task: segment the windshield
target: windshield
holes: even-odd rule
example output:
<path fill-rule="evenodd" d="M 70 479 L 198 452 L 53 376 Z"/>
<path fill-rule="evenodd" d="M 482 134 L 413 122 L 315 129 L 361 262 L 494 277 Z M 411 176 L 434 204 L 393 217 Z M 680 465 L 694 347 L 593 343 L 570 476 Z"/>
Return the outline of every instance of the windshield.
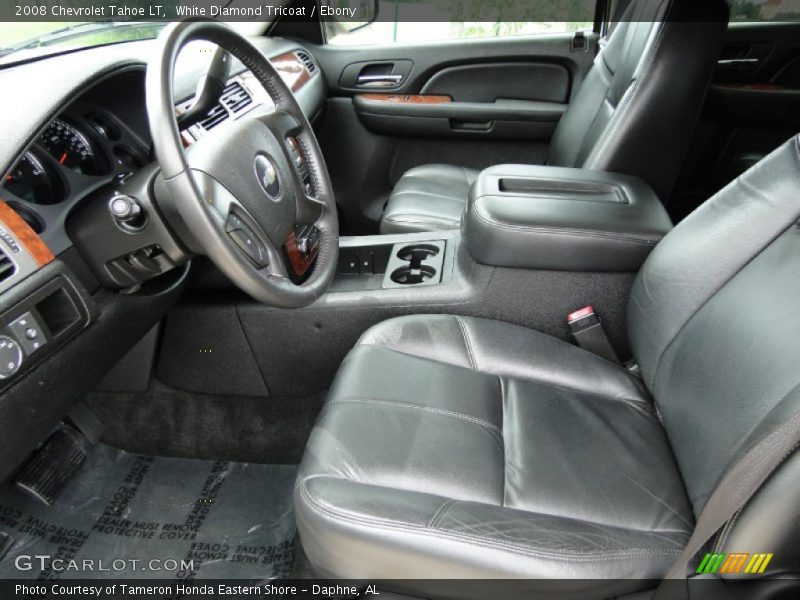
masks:
<path fill-rule="evenodd" d="M 112 22 L 81 22 L 75 23 L 53 22 L 7 22 L 0 25 L 0 64 L 63 51 L 68 49 L 81 48 L 137 40 L 155 38 L 166 23 L 140 22 Z"/>
<path fill-rule="evenodd" d="M 169 21 L 154 22 L 130 21 L 102 21 L 65 23 L 67 22 L 0 22 L 0 66 L 6 65 L 28 59 L 46 56 L 73 49 L 78 49 L 130 41 L 150 39 L 156 38 Z M 268 24 L 265 20 L 239 22 L 224 22 L 242 35 L 251 36 L 262 34 Z"/>

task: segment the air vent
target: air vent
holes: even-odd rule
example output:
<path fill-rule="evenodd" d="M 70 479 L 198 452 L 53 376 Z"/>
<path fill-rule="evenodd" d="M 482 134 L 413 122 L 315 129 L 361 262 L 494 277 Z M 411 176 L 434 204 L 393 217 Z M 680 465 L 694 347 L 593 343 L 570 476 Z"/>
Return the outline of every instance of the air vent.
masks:
<path fill-rule="evenodd" d="M 203 120 L 200 123 L 203 129 L 210 130 L 228 119 L 231 115 L 235 116 L 241 113 L 253 104 L 253 99 L 248 90 L 237 81 L 233 81 L 226 86 L 219 101 Z"/>
<path fill-rule="evenodd" d="M 313 73 L 316 69 L 316 65 L 311 58 L 308 53 L 301 51 L 294 52 L 298 58 L 304 63 L 309 73 Z"/>
<path fill-rule="evenodd" d="M 228 119 L 229 113 L 221 104 L 216 104 L 209 112 L 205 119 L 203 119 L 200 123 L 204 129 L 209 130 Z"/>
<path fill-rule="evenodd" d="M 220 99 L 220 103 L 229 110 L 232 114 L 236 115 L 252 104 L 253 100 L 249 92 L 239 82 L 235 81 L 227 85 Z"/>
<path fill-rule="evenodd" d="M 16 270 L 16 265 L 8 255 L 0 248 L 0 281 L 3 281 L 13 276 Z"/>

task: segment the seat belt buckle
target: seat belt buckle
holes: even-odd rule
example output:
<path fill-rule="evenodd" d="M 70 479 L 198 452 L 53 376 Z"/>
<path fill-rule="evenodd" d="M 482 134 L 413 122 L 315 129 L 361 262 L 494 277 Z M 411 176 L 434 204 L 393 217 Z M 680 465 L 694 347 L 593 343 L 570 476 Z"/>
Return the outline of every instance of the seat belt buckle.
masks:
<path fill-rule="evenodd" d="M 579 347 L 584 349 L 610 361 L 619 364 L 619 359 L 609 341 L 600 319 L 591 304 L 567 315 L 567 323 Z"/>

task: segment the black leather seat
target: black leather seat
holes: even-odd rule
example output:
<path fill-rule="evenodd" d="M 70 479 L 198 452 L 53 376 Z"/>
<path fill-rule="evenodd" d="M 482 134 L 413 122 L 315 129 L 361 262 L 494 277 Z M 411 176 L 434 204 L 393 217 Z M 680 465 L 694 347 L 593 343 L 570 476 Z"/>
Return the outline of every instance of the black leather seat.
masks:
<path fill-rule="evenodd" d="M 574 579 L 575 596 L 596 597 L 597 588 L 588 578 L 619 578 L 610 594 L 647 586 L 641 579 L 662 577 L 691 534 L 694 521 L 722 474 L 767 428 L 800 409 L 800 225 L 800 138 L 793 139 L 686 219 L 657 246 L 636 279 L 629 304 L 629 337 L 642 377 L 560 340 L 517 326 L 474 318 L 441 315 L 399 317 L 370 329 L 344 361 L 307 447 L 295 490 L 296 517 L 303 545 L 313 566 L 324 576 L 371 579 L 505 577 Z M 717 541 L 714 551 L 774 552 L 770 570 L 800 572 L 800 524 L 796 518 L 800 497 L 800 454 L 796 453 L 779 469 Z M 408 591 L 422 595 L 418 582 L 407 582 Z M 465 589 L 457 597 L 481 597 Z"/>
<path fill-rule="evenodd" d="M 576 167 L 635 175 L 649 183 L 663 201 L 669 197 L 683 162 L 725 34 L 728 9 L 725 0 L 634 0 L 609 38 L 573 99 L 558 126 L 551 143 L 547 165 Z M 436 164 L 413 168 L 401 177 L 390 196 L 381 221 L 381 234 L 458 228 L 467 202 L 467 191 L 479 172 L 458 165 Z"/>

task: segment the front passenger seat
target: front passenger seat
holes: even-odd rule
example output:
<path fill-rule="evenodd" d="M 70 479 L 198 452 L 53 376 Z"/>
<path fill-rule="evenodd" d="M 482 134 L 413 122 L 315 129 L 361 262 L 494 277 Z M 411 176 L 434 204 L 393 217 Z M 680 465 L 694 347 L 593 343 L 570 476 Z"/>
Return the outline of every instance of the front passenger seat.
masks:
<path fill-rule="evenodd" d="M 796 137 L 693 213 L 668 234 L 647 259 L 633 287 L 628 308 L 628 333 L 641 376 L 556 338 L 508 323 L 455 315 L 412 315 L 389 320 L 369 329 L 343 362 L 306 449 L 295 489 L 296 521 L 308 558 L 320 576 L 396 580 L 391 584 L 415 597 L 460 598 L 509 597 L 497 591 L 516 584 L 519 598 L 546 598 L 557 589 L 569 598 L 605 598 L 646 588 L 665 574 L 685 546 L 717 483 L 752 445 L 800 410 L 800 137 Z M 704 551 L 716 553 L 774 553 L 765 576 L 800 574 L 800 452 L 789 453 L 780 467 Z M 523 578 L 529 581 L 495 585 L 494 594 L 482 594 L 471 584 L 434 594 L 422 579 Z M 559 588 L 540 578 L 565 580 Z"/>
<path fill-rule="evenodd" d="M 726 31 L 728 8 L 725 0 L 634 0 L 599 54 L 556 129 L 547 161 L 548 165 L 591 169 L 635 175 L 649 183 L 663 202 L 669 197 L 684 159 Z M 460 166 L 438 164 L 414 167 L 401 177 L 390 196 L 379 227 L 383 234 L 459 228 L 470 186 L 479 172 Z"/>

